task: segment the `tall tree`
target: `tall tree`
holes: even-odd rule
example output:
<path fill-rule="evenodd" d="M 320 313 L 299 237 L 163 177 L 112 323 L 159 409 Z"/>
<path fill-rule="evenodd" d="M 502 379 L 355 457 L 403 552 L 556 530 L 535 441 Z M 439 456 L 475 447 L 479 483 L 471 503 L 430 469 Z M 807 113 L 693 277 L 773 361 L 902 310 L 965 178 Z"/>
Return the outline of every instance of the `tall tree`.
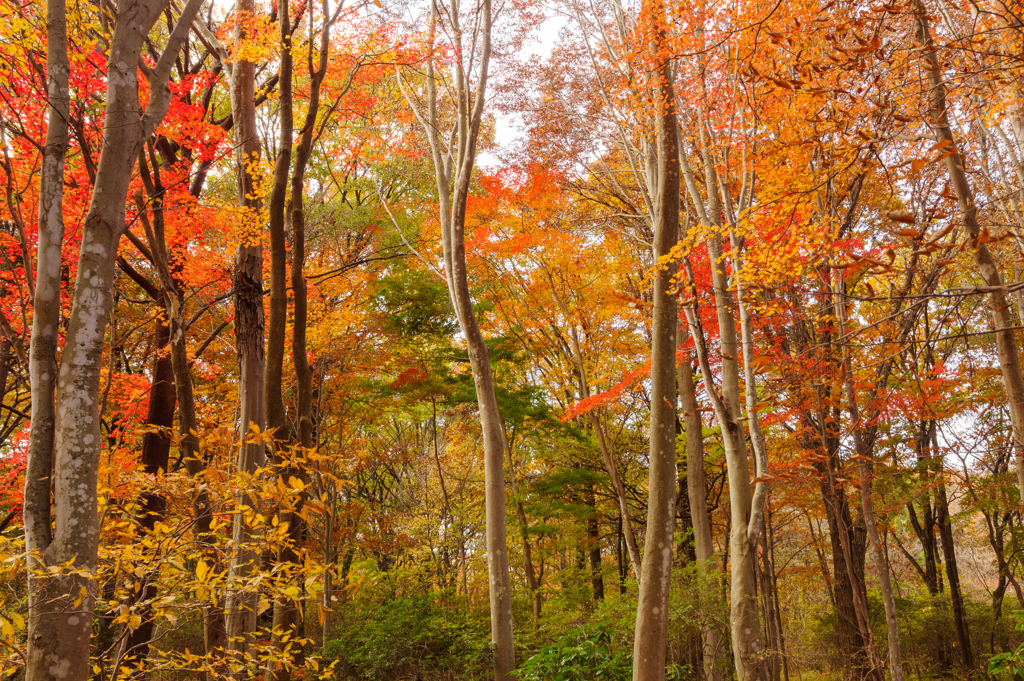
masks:
<path fill-rule="evenodd" d="M 509 565 L 505 516 L 504 450 L 503 423 L 496 396 L 489 352 L 472 304 L 466 262 L 465 227 L 467 204 L 483 114 L 491 53 L 492 10 L 490 0 L 482 0 L 473 21 L 475 30 L 467 44 L 462 26 L 461 5 L 455 0 L 448 7 L 446 18 L 453 45 L 451 97 L 457 107 L 450 139 L 442 138 L 435 61 L 438 57 L 439 6 L 432 3 L 429 14 L 426 84 L 426 111 L 422 111 L 406 88 L 406 96 L 426 134 L 434 166 L 445 273 L 449 295 L 466 342 L 474 381 L 483 436 L 485 480 L 486 532 L 492 643 L 495 647 L 494 681 L 511 681 L 515 666 Z M 470 70 L 474 60 L 478 63 L 475 83 L 470 82 Z"/>
<path fill-rule="evenodd" d="M 944 162 L 951 187 L 956 198 L 969 243 L 974 256 L 976 271 L 986 286 L 990 305 L 999 366 L 1010 414 L 1014 446 L 1016 450 L 1018 488 L 1024 502 L 1024 383 L 1017 343 L 1014 337 L 1015 325 L 999 267 L 986 242 L 991 238 L 980 224 L 975 194 L 964 167 L 964 156 L 954 137 L 949 117 L 946 85 L 931 30 L 927 10 L 922 0 L 913 0 L 910 7 L 914 17 L 914 45 L 919 52 L 928 85 L 929 125 L 933 131 L 938 147 L 944 150 Z"/>
<path fill-rule="evenodd" d="M 651 395 L 648 512 L 646 537 L 641 567 L 634 644 L 633 681 L 657 681 L 665 678 L 669 601 L 676 494 L 676 334 L 678 323 L 676 293 L 672 284 L 677 269 L 666 262 L 679 237 L 680 174 L 672 67 L 665 45 L 666 7 L 660 0 L 650 0 L 641 16 L 649 23 L 651 50 L 656 67 L 651 75 L 654 92 L 657 154 L 656 209 L 654 217 L 654 277 L 651 371 Z"/>
<path fill-rule="evenodd" d="M 30 618 L 27 679 L 86 679 L 89 674 L 89 645 L 95 594 L 90 573 L 96 564 L 100 531 L 97 507 L 97 478 L 102 441 L 100 429 L 100 374 L 106 325 L 110 315 L 115 262 L 119 240 L 125 229 L 126 202 L 135 162 L 143 144 L 164 118 L 170 104 L 170 74 L 202 1 L 190 0 L 181 13 L 154 67 L 147 67 L 141 56 L 151 30 L 168 5 L 160 0 L 128 0 L 117 7 L 107 60 L 107 81 L 102 149 L 84 227 L 71 313 L 56 388 L 56 414 L 53 450 L 46 449 L 44 433 L 34 454 L 44 460 L 28 465 L 34 471 L 48 468 L 45 463 L 53 461 L 53 531 L 50 535 L 49 499 L 33 488 L 37 503 L 32 511 L 25 509 L 35 527 L 29 544 L 42 568 L 56 568 L 46 579 L 36 580 L 31 595 L 35 616 Z M 49 241 L 44 281 L 37 280 L 37 289 L 45 293 L 45 305 L 59 305 L 60 272 L 49 259 L 57 245 Z M 57 236 L 57 219 L 51 212 L 60 208 L 60 198 L 55 194 L 46 206 L 49 237 Z M 149 84 L 149 99 L 145 110 L 140 106 L 138 74 L 142 72 Z M 51 180 L 60 181 L 60 162 L 52 159 Z M 57 116 L 61 115 L 61 84 L 55 83 Z M 56 19 L 54 41 L 60 41 L 62 21 Z M 61 46 L 57 46 L 55 70 L 63 59 Z M 58 125 L 54 145 L 58 151 L 62 134 Z"/>
<path fill-rule="evenodd" d="M 48 0 L 46 20 L 47 51 L 46 66 L 48 112 L 47 129 L 40 176 L 38 232 L 34 294 L 34 312 L 30 343 L 29 371 L 32 413 L 24 496 L 24 516 L 26 547 L 33 569 L 29 574 L 30 679 L 45 679 L 44 668 L 48 657 L 59 659 L 66 656 L 81 660 L 83 642 L 77 640 L 74 647 L 64 648 L 48 629 L 44 619 L 48 607 L 42 577 L 35 574 L 35 569 L 45 569 L 48 562 L 45 553 L 52 542 L 51 489 L 54 455 L 53 451 L 56 414 L 54 398 L 58 372 L 57 351 L 61 304 L 62 243 L 64 232 L 64 171 L 68 140 L 70 66 L 68 57 L 66 7 L 65 0 Z M 84 655 L 88 655 L 87 639 Z M 25 262 L 26 271 L 32 267 Z"/>
<path fill-rule="evenodd" d="M 251 474 L 265 463 L 265 446 L 262 433 L 265 423 L 265 409 L 263 389 L 265 356 L 264 350 L 263 265 L 262 231 L 263 211 L 262 190 L 259 186 L 260 170 L 260 144 L 256 124 L 255 85 L 255 63 L 244 56 L 235 61 L 229 71 L 232 115 L 236 146 L 235 159 L 241 239 L 236 252 L 234 270 L 235 332 L 239 371 L 238 393 L 240 405 L 238 471 Z M 240 494 L 233 524 L 234 553 L 231 560 L 231 579 L 226 605 L 226 631 L 231 651 L 237 655 L 244 655 L 249 634 L 254 631 L 256 622 L 256 594 L 247 589 L 245 581 L 257 566 L 258 554 L 253 535 L 253 519 L 260 500 Z M 247 27 L 255 17 L 256 5 L 254 0 L 236 0 L 234 38 L 238 43 L 248 38 Z"/>

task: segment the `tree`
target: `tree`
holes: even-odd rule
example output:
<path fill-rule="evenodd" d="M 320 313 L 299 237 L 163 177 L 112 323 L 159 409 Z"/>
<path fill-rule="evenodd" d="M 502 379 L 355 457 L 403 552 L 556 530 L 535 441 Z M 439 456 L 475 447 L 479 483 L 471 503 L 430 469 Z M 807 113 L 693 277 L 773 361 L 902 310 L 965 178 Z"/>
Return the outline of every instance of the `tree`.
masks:
<path fill-rule="evenodd" d="M 651 48 L 656 66 L 652 76 L 654 92 L 657 148 L 657 185 L 654 239 L 654 258 L 656 273 L 654 281 L 651 368 L 650 470 L 647 529 L 642 562 L 634 644 L 633 679 L 639 681 L 664 679 L 676 496 L 676 333 L 678 318 L 675 292 L 672 285 L 675 273 L 668 260 L 678 239 L 679 228 L 680 172 L 676 129 L 675 102 L 670 61 L 665 52 L 665 8 L 659 1 L 647 5 L 648 15 L 641 18 L 650 22 Z"/>
<path fill-rule="evenodd" d="M 453 1 L 443 17 L 433 4 L 429 13 L 425 112 L 415 103 L 408 89 L 406 95 L 428 139 L 435 173 L 446 280 L 450 298 L 462 331 L 466 338 L 476 391 L 484 440 L 487 519 L 487 547 L 492 640 L 495 647 L 495 681 L 510 681 L 515 665 L 508 555 L 505 525 L 504 455 L 505 446 L 502 420 L 495 394 L 489 353 L 472 304 L 466 267 L 465 224 L 467 204 L 483 113 L 491 52 L 491 0 L 482 0 L 478 10 L 478 33 L 472 34 L 472 46 L 479 44 L 479 55 L 474 49 L 466 50 L 459 3 Z M 438 48 L 435 42 L 441 20 L 445 18 L 452 35 L 455 56 L 453 67 L 454 90 L 450 94 L 457 107 L 450 141 L 443 141 L 434 65 Z M 478 60 L 474 93 L 471 87 L 469 73 L 473 60 Z"/>
<path fill-rule="evenodd" d="M 135 158 L 168 109 L 171 94 L 168 85 L 171 70 L 201 3 L 191 0 L 181 13 L 154 68 L 145 67 L 141 52 L 148 34 L 164 9 L 164 2 L 142 0 L 121 5 L 115 18 L 107 63 L 106 111 L 103 143 L 89 210 L 86 216 L 65 350 L 57 378 L 54 448 L 50 450 L 42 432 L 27 468 L 34 473 L 53 469 L 54 531 L 50 536 L 49 499 L 41 499 L 37 483 L 29 491 L 32 498 L 29 523 L 34 526 L 30 544 L 42 569 L 54 566 L 57 573 L 35 582 L 32 595 L 34 616 L 29 619 L 29 648 L 26 672 L 28 679 L 86 678 L 94 595 L 89 571 L 95 566 L 100 529 L 96 506 L 97 475 L 100 453 L 99 384 L 104 332 L 110 312 L 110 294 L 118 243 L 124 230 L 127 195 Z M 35 282 L 50 307 L 58 303 L 59 268 L 49 264 Z M 47 204 L 47 236 L 55 237 L 61 225 L 53 212 L 60 209 L 60 197 L 55 192 Z M 144 110 L 140 108 L 138 71 L 145 75 L 149 85 L 149 102 Z M 52 159 L 50 182 L 59 181 L 60 160 Z M 60 116 L 61 85 L 55 82 L 55 117 Z M 54 136 L 55 154 L 61 152 L 63 135 L 58 128 Z M 55 75 L 61 68 L 60 46 L 56 49 Z M 54 42 L 60 42 L 60 20 L 56 17 Z M 39 374 L 41 390 L 50 377 Z"/>

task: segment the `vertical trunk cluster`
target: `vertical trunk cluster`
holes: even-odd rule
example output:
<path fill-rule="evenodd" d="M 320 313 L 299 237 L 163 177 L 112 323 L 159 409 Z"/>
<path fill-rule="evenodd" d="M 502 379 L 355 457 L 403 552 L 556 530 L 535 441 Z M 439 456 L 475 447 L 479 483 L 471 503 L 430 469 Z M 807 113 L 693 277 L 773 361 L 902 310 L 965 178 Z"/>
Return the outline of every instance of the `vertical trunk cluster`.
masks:
<path fill-rule="evenodd" d="M 867 533 L 862 514 L 853 515 L 845 487 L 839 480 L 848 476 L 839 454 L 841 443 L 839 406 L 835 404 L 837 388 L 831 385 L 809 386 L 801 375 L 791 375 L 788 380 L 791 389 L 805 406 L 801 411 L 801 426 L 805 434 L 802 444 L 806 449 L 821 453 L 812 464 L 819 475 L 819 484 L 828 526 L 834 574 L 831 590 L 837 619 L 836 634 L 838 642 L 835 661 L 844 669 L 844 679 L 881 681 L 882 670 L 879 664 L 871 629 L 866 595 L 865 560 Z M 829 367 L 831 374 L 839 373 L 840 358 L 836 349 L 831 294 L 826 290 L 819 293 L 821 302 L 814 332 L 801 324 L 793 335 L 797 357 L 811 357 L 816 364 Z M 789 340 L 780 337 L 776 339 L 789 355 Z M 829 271 L 821 269 L 820 280 L 825 280 Z"/>
<path fill-rule="evenodd" d="M 271 295 L 266 382 L 265 390 L 268 427 L 275 429 L 278 473 L 286 489 L 290 487 L 290 478 L 307 479 L 303 462 L 306 452 L 314 448 L 312 368 L 308 359 L 306 331 L 308 313 L 307 286 L 304 271 L 306 237 L 305 232 L 304 179 L 312 149 L 320 106 L 320 89 L 327 69 L 331 28 L 341 10 L 341 4 L 332 15 L 328 0 L 322 0 L 322 25 L 316 63 L 312 43 L 308 46 L 309 96 L 297 146 L 293 145 L 293 66 L 292 49 L 294 25 L 284 4 L 279 9 L 279 25 L 282 48 L 279 76 L 281 118 L 279 155 L 276 162 L 269 208 L 271 255 Z M 302 608 L 295 599 L 280 596 L 274 603 L 273 638 L 279 650 L 288 651 L 297 663 L 303 653 L 297 643 L 302 625 Z M 304 526 L 301 514 L 305 496 L 301 492 L 279 508 L 280 521 L 288 526 L 286 540 L 276 556 L 280 565 L 300 565 Z M 285 352 L 287 301 L 286 281 L 290 284 L 293 296 L 291 354 L 297 385 L 297 432 L 287 432 L 283 399 L 283 360 Z M 285 230 L 289 223 L 292 231 L 292 256 L 289 267 L 285 248 Z M 275 681 L 287 681 L 291 674 L 286 666 L 280 666 L 270 674 Z M 303 10 L 309 22 L 313 22 L 313 4 L 311 0 Z M 291 577 L 301 584 L 301 578 Z"/>
<path fill-rule="evenodd" d="M 152 380 L 145 424 L 150 428 L 143 436 L 140 460 L 144 473 L 154 478 L 168 469 L 176 399 L 174 371 L 170 355 L 167 351 L 170 338 L 169 326 L 164 316 L 160 316 L 154 324 Z M 131 598 L 135 610 L 142 622 L 123 639 L 120 658 L 130 666 L 141 667 L 148 654 L 154 626 L 150 604 L 157 594 L 153 573 L 140 566 L 144 572 L 135 574 L 139 579 Z M 156 491 L 145 489 L 140 493 L 138 519 L 141 532 L 151 534 L 158 521 L 163 520 L 167 505 L 166 499 Z M 160 183 L 158 166 L 154 165 L 152 175 L 147 169 L 144 150 L 139 157 L 139 167 L 150 195 L 154 198 L 152 223 L 159 224 L 162 235 L 163 216 L 162 203 L 163 188 Z M 165 298 L 162 291 L 128 266 L 120 257 L 118 263 L 140 287 L 144 289 L 158 308 L 164 307 Z M 145 213 L 145 204 L 137 194 L 140 218 L 151 237 L 154 231 Z"/>
<path fill-rule="evenodd" d="M 653 681 L 663 679 L 665 671 L 677 476 L 675 443 L 676 437 L 676 333 L 678 325 L 678 312 L 673 280 L 676 269 L 663 262 L 679 239 L 680 175 L 676 130 L 675 100 L 672 81 L 671 64 L 666 54 L 665 35 L 665 8 L 661 0 L 651 0 L 647 6 L 653 25 L 653 46 L 657 67 L 653 74 L 656 106 L 657 156 L 657 203 L 654 218 L 654 260 L 656 271 L 654 280 L 651 366 L 651 409 L 649 433 L 649 483 L 647 529 L 640 569 L 640 583 L 634 642 L 633 681 Z"/>
<path fill-rule="evenodd" d="M 161 182 L 158 159 L 151 145 L 149 149 L 149 164 L 145 152 L 139 155 L 140 174 L 146 193 L 146 201 L 141 194 L 136 194 L 136 203 L 149 245 L 148 253 L 137 241 L 136 245 L 150 261 L 157 273 L 159 285 L 151 296 L 162 302 L 168 333 L 166 360 L 172 371 L 173 396 L 171 410 L 177 409 L 180 454 L 190 479 L 197 480 L 206 466 L 201 454 L 190 360 L 188 354 L 184 291 L 180 277 L 180 262 L 174 261 L 167 245 L 163 205 L 164 188 Z M 196 484 L 192 494 L 194 536 L 210 565 L 219 564 L 219 554 L 212 549 L 213 538 L 209 535 L 213 517 L 209 494 L 204 484 Z M 223 607 L 212 604 L 204 607 L 203 621 L 204 647 L 207 654 L 216 654 L 224 649 L 227 643 L 224 627 Z M 153 220 L 147 219 L 147 200 Z"/>
<path fill-rule="evenodd" d="M 853 434 L 854 448 L 857 454 L 860 479 L 861 506 L 866 526 L 868 543 L 873 558 L 885 609 L 890 670 L 893 681 L 904 681 L 903 665 L 895 602 L 888 563 L 881 542 L 874 513 L 872 493 L 873 461 L 870 456 L 872 448 L 862 432 L 862 423 L 859 413 L 856 390 L 853 382 L 852 365 L 848 344 L 843 345 L 843 374 Z M 845 336 L 845 317 L 846 313 L 845 284 L 836 287 L 839 298 L 836 305 L 838 330 L 841 337 Z"/>
<path fill-rule="evenodd" d="M 287 425 L 283 395 L 283 368 L 286 344 L 288 301 L 287 287 L 286 202 L 292 158 L 294 125 L 292 35 L 288 2 L 280 2 L 277 7 L 280 43 L 278 80 L 279 96 L 279 119 L 278 150 L 267 209 L 270 256 L 270 289 L 267 324 L 267 346 L 264 379 L 264 401 L 268 434 L 272 437 L 273 464 L 276 469 L 280 489 L 291 491 L 290 477 L 303 477 L 293 464 L 297 454 Z M 300 616 L 299 609 L 294 599 L 282 594 L 290 581 L 301 543 L 301 529 L 295 507 L 302 502 L 301 494 L 292 497 L 290 493 L 281 497 L 276 511 L 280 521 L 289 529 L 284 541 L 278 548 L 275 558 L 281 572 L 277 578 L 279 595 L 273 600 L 272 641 L 279 650 L 291 652 L 289 641 L 297 636 Z M 287 681 L 291 674 L 286 665 L 277 664 L 268 667 L 267 681 Z"/>
<path fill-rule="evenodd" d="M 928 419 L 921 424 L 917 445 L 919 468 L 928 478 L 937 482 L 932 498 L 924 499 L 923 526 L 918 520 L 912 503 L 908 504 L 912 523 L 924 550 L 925 568 L 921 571 L 931 595 L 935 597 L 942 589 L 937 567 L 937 554 L 940 543 L 952 609 L 955 633 L 960 661 L 965 670 L 973 668 L 974 663 L 955 547 L 952 524 L 950 517 L 942 456 L 938 443 L 937 421 Z M 932 366 L 931 347 L 926 350 L 926 360 Z M 938 538 L 934 535 L 937 529 Z"/>
<path fill-rule="evenodd" d="M 742 351 L 746 359 L 752 351 L 748 316 L 743 319 L 743 348 L 736 337 L 736 314 L 725 263 L 721 235 L 724 206 L 719 199 L 719 191 L 726 197 L 727 191 L 720 185 L 710 144 L 702 125 L 703 155 L 707 200 L 706 206 L 683 154 L 681 155 L 688 192 L 704 229 L 709 232 L 706 242 L 712 265 L 712 282 L 719 330 L 721 362 L 721 395 L 707 379 L 712 375 L 707 342 L 695 304 L 685 309 L 705 384 L 705 389 L 722 430 L 730 493 L 730 629 L 737 678 L 743 681 L 760 677 L 762 670 L 763 646 L 755 589 L 756 560 L 766 491 L 764 482 L 758 482 L 756 493 L 752 485 L 740 405 L 738 357 Z M 763 442 L 758 441 L 759 430 L 752 430 L 751 439 L 755 449 L 755 466 L 759 475 L 767 472 Z M 748 360 L 748 418 L 752 425 L 756 424 L 756 411 L 751 408 L 752 386 Z M 737 276 L 736 282 L 737 296 L 742 300 L 742 289 Z"/>
<path fill-rule="evenodd" d="M 43 343 L 33 349 L 33 393 L 38 391 L 41 420 L 30 454 L 25 514 L 29 548 L 36 568 L 74 564 L 76 573 L 59 570 L 43 578 L 32 578 L 26 675 L 28 679 L 85 679 L 88 675 L 89 644 L 94 602 L 94 586 L 86 571 L 95 568 L 100 529 L 97 508 L 97 476 L 101 446 L 99 389 L 105 333 L 112 303 L 111 294 L 118 243 L 125 228 L 126 203 L 135 160 L 147 139 L 161 122 L 170 104 L 169 80 L 172 67 L 201 3 L 190 0 L 180 15 L 154 68 L 146 70 L 151 95 L 145 110 L 140 109 L 138 73 L 148 33 L 167 5 L 159 0 L 133 0 L 119 4 L 110 40 L 103 142 L 92 195 L 85 219 L 73 300 L 62 361 L 56 375 L 56 397 L 51 397 L 60 285 L 60 225 L 61 193 L 51 185 L 62 182 L 63 155 L 67 138 L 67 68 L 64 8 L 51 3 L 53 64 L 49 67 L 50 117 L 64 117 L 48 135 L 49 152 L 44 163 L 44 181 L 36 289 L 43 303 L 38 324 Z M 48 478 L 52 464 L 54 516 L 51 520 L 49 487 L 32 474 Z M 47 420 L 52 413 L 52 436 Z"/>

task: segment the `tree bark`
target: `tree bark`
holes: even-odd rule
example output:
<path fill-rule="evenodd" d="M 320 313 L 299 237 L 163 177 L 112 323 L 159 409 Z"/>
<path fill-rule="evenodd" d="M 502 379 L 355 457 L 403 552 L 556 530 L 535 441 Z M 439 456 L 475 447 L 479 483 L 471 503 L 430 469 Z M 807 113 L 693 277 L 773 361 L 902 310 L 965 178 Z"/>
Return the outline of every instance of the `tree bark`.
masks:
<path fill-rule="evenodd" d="M 588 508 L 587 527 L 587 543 L 589 558 L 593 596 L 595 603 L 604 600 L 604 581 L 602 571 L 600 536 L 598 522 L 598 518 L 593 485 L 588 485 L 584 491 L 584 500 Z"/>
<path fill-rule="evenodd" d="M 736 322 L 720 236 L 714 232 L 721 229 L 721 205 L 717 197 L 717 175 L 710 152 L 705 143 L 704 156 L 708 208 L 707 212 L 688 167 L 684 165 L 684 173 L 691 198 L 698 211 L 703 226 L 713 231 L 706 241 L 712 264 L 712 278 L 721 345 L 721 396 L 708 381 L 706 389 L 722 431 L 730 493 L 730 530 L 729 555 L 732 565 L 730 575 L 730 631 L 734 655 L 734 663 L 739 681 L 747 681 L 760 677 L 764 669 L 760 662 L 763 648 L 755 591 L 755 550 L 749 532 L 754 527 L 751 522 L 756 516 L 746 446 L 740 413 L 739 380 L 737 358 L 740 350 L 736 335 Z M 712 377 L 707 345 L 696 310 L 689 306 L 686 313 L 703 376 Z M 763 504 L 764 495 L 756 498 Z"/>
<path fill-rule="evenodd" d="M 69 665 L 88 657 L 88 631 L 77 630 L 74 639 L 58 639 L 51 634 L 62 624 L 53 620 L 47 600 L 60 593 L 45 593 L 46 581 L 38 572 L 47 566 L 46 551 L 52 542 L 51 482 L 56 414 L 54 396 L 57 377 L 57 351 L 61 305 L 61 249 L 64 231 L 63 210 L 64 165 L 68 145 L 69 95 L 69 63 L 67 47 L 66 2 L 62 0 L 47 0 L 46 32 L 47 48 L 46 66 L 48 110 L 47 129 L 40 171 L 38 231 L 29 366 L 32 414 L 25 481 L 23 514 L 26 546 L 29 562 L 29 601 L 27 681 L 41 681 L 53 678 L 47 667 L 53 663 Z M 32 267 L 25 262 L 26 271 Z"/>
<path fill-rule="evenodd" d="M 704 467 L 703 427 L 689 352 L 684 355 L 688 360 L 679 364 L 677 382 L 681 405 L 686 441 L 686 481 L 693 528 L 696 558 L 702 586 L 716 584 L 721 576 L 714 562 L 714 549 L 711 520 L 707 502 L 707 485 Z M 721 640 L 723 632 L 713 623 L 703 629 L 703 669 L 705 681 L 721 681 L 724 677 Z M 680 349 L 688 338 L 688 328 L 684 325 L 678 332 Z"/>
<path fill-rule="evenodd" d="M 304 474 L 293 463 L 299 452 L 291 450 L 292 434 L 288 432 L 283 396 L 283 368 L 285 349 L 288 297 L 287 293 L 286 200 L 288 194 L 294 134 L 292 33 L 288 2 L 282 2 L 277 5 L 280 43 L 279 62 L 279 121 L 278 148 L 268 205 L 268 236 L 270 251 L 270 290 L 267 323 L 267 341 L 264 380 L 264 400 L 267 428 L 274 438 L 271 446 L 280 489 L 291 490 L 290 478 L 304 479 Z M 280 522 L 289 529 L 277 548 L 278 594 L 274 599 L 271 640 L 276 649 L 294 662 L 298 656 L 296 640 L 302 613 L 296 599 L 284 594 L 288 586 L 295 581 L 293 573 L 300 553 L 302 529 L 298 513 L 303 502 L 302 493 L 283 495 L 276 510 Z M 291 674 L 289 667 L 279 662 L 268 667 L 266 681 L 289 681 Z"/>
<path fill-rule="evenodd" d="M 959 573 L 951 520 L 949 515 L 948 500 L 945 482 L 945 471 L 940 470 L 936 492 L 936 522 L 942 542 L 942 548 L 950 594 L 957 639 L 962 666 L 969 671 L 975 666 Z M 936 421 L 932 420 L 925 434 L 931 446 L 931 459 L 937 458 L 940 466 L 942 461 L 938 443 Z"/>
<path fill-rule="evenodd" d="M 654 51 L 659 61 L 656 72 L 657 176 L 659 190 L 654 221 L 654 261 L 657 272 L 654 279 L 651 364 L 651 409 L 649 435 L 649 481 L 647 526 L 641 568 L 634 643 L 633 681 L 659 681 L 665 678 L 668 620 L 676 494 L 676 332 L 678 325 L 678 308 L 672 281 L 676 270 L 663 262 L 679 239 L 680 175 L 676 130 L 675 102 L 670 63 L 662 54 L 665 31 L 665 8 L 660 0 L 651 0 L 647 6 L 654 19 Z"/>
<path fill-rule="evenodd" d="M 165 319 L 158 319 L 154 329 L 154 342 L 153 377 L 145 423 L 151 429 L 143 435 L 140 461 L 145 474 L 155 477 L 167 471 L 171 444 L 170 432 L 173 426 L 176 402 L 173 369 L 167 347 L 169 343 L 169 329 Z M 140 588 L 132 599 L 136 604 L 136 613 L 142 617 L 140 625 L 130 632 L 125 639 L 123 650 L 130 666 L 141 668 L 149 653 L 149 647 L 154 627 L 149 603 L 158 595 L 152 573 L 148 571 L 137 584 Z M 153 491 L 145 491 L 140 495 L 138 515 L 142 532 L 150 533 L 165 515 L 167 503 L 163 496 Z M 154 287 L 153 294 L 160 294 Z"/>
<path fill-rule="evenodd" d="M 136 159 L 144 141 L 162 121 L 170 102 L 169 75 L 201 2 L 190 0 L 180 15 L 154 68 L 147 69 L 150 93 L 146 109 L 141 111 L 137 76 L 148 33 L 167 5 L 160 0 L 125 0 L 118 7 L 110 40 L 102 150 L 89 207 L 85 217 L 72 308 L 56 389 L 56 415 L 53 443 L 53 533 L 40 534 L 38 523 L 33 529 L 29 546 L 43 566 L 75 565 L 73 570 L 60 569 L 43 579 L 32 581 L 26 678 L 31 681 L 76 681 L 89 676 L 89 645 L 94 603 L 94 583 L 88 572 L 95 569 L 100 530 L 97 509 L 97 476 L 102 441 L 100 429 L 99 390 L 105 331 L 112 303 L 111 295 L 118 242 L 124 230 L 127 195 Z M 44 281 L 37 281 L 37 289 L 44 297 L 44 307 L 59 303 L 59 243 L 50 242 L 47 247 Z M 48 236 L 53 236 L 59 201 L 54 194 L 45 205 Z M 56 160 L 48 170 L 51 181 L 60 181 Z M 59 41 L 63 22 L 55 18 L 55 40 Z M 32 487 L 33 503 L 42 498 L 41 489 Z M 40 368 L 52 365 L 52 361 L 40 356 Z M 44 454 L 45 434 L 41 432 L 39 454 Z M 56 258 L 57 278 L 53 277 L 52 257 Z M 32 521 L 51 520 L 40 513 Z"/>
<path fill-rule="evenodd" d="M 239 216 L 242 238 L 235 256 L 234 272 L 236 352 L 238 357 L 240 414 L 239 435 L 242 441 L 238 455 L 237 470 L 238 474 L 252 474 L 265 463 L 265 447 L 262 437 L 265 421 L 263 386 L 264 370 L 263 256 L 262 239 L 263 203 L 257 182 L 259 173 L 260 145 L 256 128 L 254 82 L 255 63 L 241 58 L 231 67 L 230 88 L 233 124 L 235 134 Z M 239 658 L 243 658 L 256 623 L 256 595 L 246 588 L 245 581 L 255 568 L 259 558 L 253 526 L 246 512 L 235 510 L 232 535 L 234 550 L 231 560 L 225 619 L 229 650 Z M 236 20 L 251 17 L 255 11 L 255 0 L 236 0 L 235 9 Z M 257 512 L 261 501 L 247 494 L 238 494 L 235 505 Z M 245 40 L 244 21 L 236 21 L 235 40 Z"/>
<path fill-rule="evenodd" d="M 598 439 L 598 443 L 604 465 L 610 477 L 619 507 L 620 518 L 623 525 L 624 540 L 630 561 L 635 575 L 639 578 L 641 561 L 634 534 L 632 521 L 623 483 L 619 475 L 612 451 L 608 444 L 607 437 L 599 415 L 596 410 L 590 410 L 591 424 Z M 589 397 L 589 388 L 581 373 L 581 384 L 584 388 L 582 398 Z M 582 366 L 582 357 L 578 361 Z"/>
<path fill-rule="evenodd" d="M 885 611 L 891 676 L 894 681 L 904 681 L 903 662 L 895 603 L 888 562 L 881 545 L 873 508 L 872 490 L 873 464 L 870 450 L 861 432 L 861 422 L 852 372 L 852 365 L 848 344 L 843 344 L 843 376 L 847 397 L 855 450 L 859 458 L 861 505 L 867 530 L 868 543 L 874 559 L 876 575 L 882 594 Z M 845 337 L 845 282 L 836 288 L 840 296 L 836 305 L 839 337 Z"/>
<path fill-rule="evenodd" d="M 180 455 L 188 474 L 196 483 L 192 492 L 193 534 L 209 565 L 216 566 L 220 561 L 220 555 L 213 547 L 213 538 L 210 533 L 213 517 L 210 498 L 206 487 L 198 482 L 207 464 L 201 454 L 193 384 L 187 346 L 187 326 L 184 295 L 177 266 L 172 269 L 171 257 L 168 251 L 162 203 L 164 188 L 159 181 L 159 172 L 154 158 L 152 174 L 149 170 L 145 154 L 140 154 L 140 174 L 153 214 L 152 225 L 146 218 L 146 203 L 141 194 L 136 194 L 136 205 L 149 242 L 149 254 L 160 281 L 160 295 L 164 304 L 169 333 L 169 358 L 172 370 L 177 409 Z M 217 605 L 205 605 L 203 612 L 204 650 L 209 655 L 219 654 L 227 645 L 223 608 Z"/>
<path fill-rule="evenodd" d="M 515 501 L 516 513 L 523 545 L 524 567 L 532 604 L 533 624 L 535 631 L 539 626 L 539 620 L 542 604 L 542 596 L 540 592 L 540 579 L 534 564 L 532 550 L 533 546 L 529 534 L 529 525 L 518 487 L 511 449 L 506 432 L 504 439 L 507 457 L 509 481 Z M 438 471 L 441 472 L 440 464 L 438 460 Z M 446 496 L 446 506 L 447 504 L 447 491 Z"/>

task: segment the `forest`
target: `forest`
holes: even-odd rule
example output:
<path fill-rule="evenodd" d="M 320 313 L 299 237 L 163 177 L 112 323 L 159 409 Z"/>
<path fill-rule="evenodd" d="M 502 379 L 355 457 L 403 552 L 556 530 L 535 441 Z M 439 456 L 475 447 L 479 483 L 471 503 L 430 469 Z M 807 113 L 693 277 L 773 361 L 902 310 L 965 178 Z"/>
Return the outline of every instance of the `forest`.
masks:
<path fill-rule="evenodd" d="M 834 681 L 1019 680 L 1024 668 L 1024 5 L 1011 0 L 0 0 L 0 580 L 0 679 L 24 681 Z"/>

